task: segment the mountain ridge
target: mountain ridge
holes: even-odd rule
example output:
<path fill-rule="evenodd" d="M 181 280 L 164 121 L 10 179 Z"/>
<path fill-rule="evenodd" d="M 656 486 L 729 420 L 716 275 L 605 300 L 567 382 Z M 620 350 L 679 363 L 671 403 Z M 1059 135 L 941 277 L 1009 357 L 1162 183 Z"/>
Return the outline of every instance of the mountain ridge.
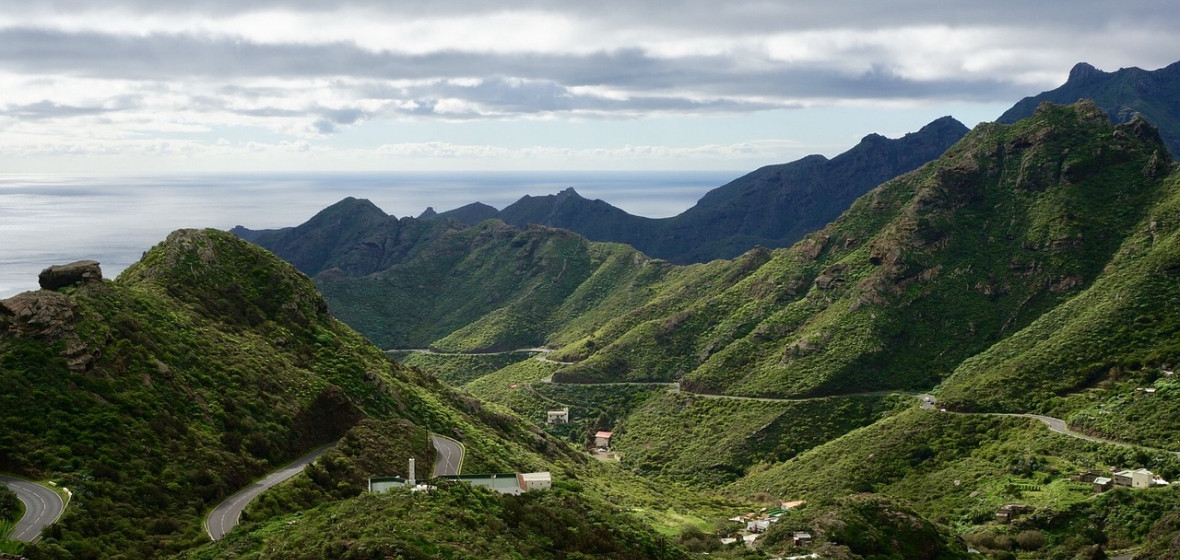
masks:
<path fill-rule="evenodd" d="M 996 121 L 1009 124 L 1031 115 L 1039 103 L 1046 101 L 1061 104 L 1070 104 L 1084 98 L 1091 99 L 1105 110 L 1111 120 L 1116 123 L 1128 122 L 1137 114 L 1141 114 L 1155 125 L 1173 157 L 1180 155 L 1180 105 L 1176 104 L 1180 96 L 1180 61 L 1152 71 L 1144 70 L 1136 67 L 1122 68 L 1113 72 L 1104 72 L 1085 62 L 1079 62 L 1071 69 L 1067 82 L 1057 88 L 1022 99 L 1000 116 Z"/>
<path fill-rule="evenodd" d="M 677 216 L 656 219 L 633 215 L 600 200 L 586 200 L 570 187 L 552 195 L 526 196 L 494 214 L 494 208 L 476 203 L 458 209 L 424 216 L 428 219 L 447 218 L 469 225 L 494 217 L 521 228 L 533 224 L 569 229 L 595 241 L 626 243 L 653 257 L 681 264 L 704 262 L 719 258 L 733 258 L 758 244 L 770 248 L 787 246 L 836 217 L 851 201 L 881 182 L 911 170 L 941 154 L 968 131 L 966 127 L 947 115 L 895 140 L 874 133 L 866 135 L 856 146 L 830 159 L 815 154 L 790 163 L 765 166 L 706 193 L 697 204 Z"/>

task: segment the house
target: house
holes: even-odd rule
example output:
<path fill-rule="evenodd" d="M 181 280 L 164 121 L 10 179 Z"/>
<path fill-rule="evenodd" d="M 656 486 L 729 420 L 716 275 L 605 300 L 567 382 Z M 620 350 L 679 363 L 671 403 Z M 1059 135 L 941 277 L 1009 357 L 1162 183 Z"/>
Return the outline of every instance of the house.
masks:
<path fill-rule="evenodd" d="M 1149 396 L 1155 394 L 1157 389 L 1154 387 L 1149 387 L 1144 389 L 1144 393 Z"/>
<path fill-rule="evenodd" d="M 779 518 L 766 518 L 762 519 L 758 519 L 747 521 L 746 526 L 746 530 L 752 533 L 759 533 L 764 532 L 769 529 L 771 523 L 776 522 Z"/>
<path fill-rule="evenodd" d="M 1076 481 L 1083 483 L 1092 483 L 1099 478 L 1109 478 L 1108 473 L 1096 470 L 1088 470 L 1078 474 L 1075 478 Z"/>
<path fill-rule="evenodd" d="M 1152 472 L 1143 468 L 1141 468 L 1131 472 L 1131 486 L 1134 488 L 1148 488 L 1154 485 L 1154 476 Z"/>
<path fill-rule="evenodd" d="M 1023 514 L 1031 512 L 1034 508 L 1031 506 L 1020 504 L 1006 504 L 998 509 L 995 515 L 996 522 L 1002 524 L 1008 524 L 1016 517 Z"/>
<path fill-rule="evenodd" d="M 1113 479 L 1106 477 L 1098 477 L 1092 480 L 1093 487 L 1093 491 L 1097 493 L 1101 493 L 1106 491 L 1113 487 Z"/>
<path fill-rule="evenodd" d="M 570 419 L 568 407 L 558 410 L 551 410 L 547 411 L 547 424 L 562 424 L 569 423 Z"/>
<path fill-rule="evenodd" d="M 1144 468 L 1140 468 L 1135 470 L 1123 470 L 1114 473 L 1113 478 L 1114 485 L 1135 488 L 1149 488 L 1155 486 L 1168 485 L 1167 481 L 1155 475 L 1150 471 Z"/>
<path fill-rule="evenodd" d="M 804 546 L 812 546 L 813 542 L 812 536 L 808 533 L 798 531 L 793 533 L 793 545 L 797 547 Z"/>
<path fill-rule="evenodd" d="M 594 443 L 594 447 L 600 448 L 609 449 L 611 444 L 612 432 L 606 431 L 600 431 L 595 434 Z"/>

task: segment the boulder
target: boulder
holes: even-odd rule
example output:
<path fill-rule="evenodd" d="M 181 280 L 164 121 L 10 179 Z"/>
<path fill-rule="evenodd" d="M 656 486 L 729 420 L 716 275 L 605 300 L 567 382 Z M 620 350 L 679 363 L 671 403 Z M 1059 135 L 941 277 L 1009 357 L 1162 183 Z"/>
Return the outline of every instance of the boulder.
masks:
<path fill-rule="evenodd" d="M 101 282 L 102 278 L 101 270 L 98 262 L 93 260 L 83 260 L 64 265 L 54 265 L 43 270 L 39 276 L 39 283 L 42 289 L 49 290 L 55 290 L 81 283 L 96 282 Z"/>

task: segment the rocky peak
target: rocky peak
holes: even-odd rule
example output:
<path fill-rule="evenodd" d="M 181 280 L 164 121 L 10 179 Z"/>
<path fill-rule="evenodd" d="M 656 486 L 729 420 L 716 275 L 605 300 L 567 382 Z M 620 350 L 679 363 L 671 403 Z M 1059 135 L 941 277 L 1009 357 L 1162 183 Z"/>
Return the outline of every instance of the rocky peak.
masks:
<path fill-rule="evenodd" d="M 1076 83 L 1086 81 L 1096 77 L 1105 76 L 1104 72 L 1085 62 L 1078 62 L 1071 70 L 1067 81 Z"/>
<path fill-rule="evenodd" d="M 103 276 L 98 262 L 93 260 L 82 260 L 64 265 L 54 265 L 43 270 L 39 275 L 39 283 L 42 289 L 49 290 L 58 290 L 62 288 L 82 283 L 101 282 Z"/>

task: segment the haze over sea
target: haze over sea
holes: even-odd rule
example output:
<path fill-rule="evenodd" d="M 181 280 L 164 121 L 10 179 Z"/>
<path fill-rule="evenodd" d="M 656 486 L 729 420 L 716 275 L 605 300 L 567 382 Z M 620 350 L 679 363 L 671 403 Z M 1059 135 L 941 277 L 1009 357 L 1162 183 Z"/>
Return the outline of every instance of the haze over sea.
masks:
<path fill-rule="evenodd" d="M 651 217 L 673 216 L 693 205 L 702 195 L 742 174 L 728 171 L 680 172 L 582 172 L 440 172 L 206 175 L 113 177 L 109 176 L 19 175 L 0 176 L 0 299 L 37 287 L 37 274 L 47 266 L 85 259 L 99 260 L 105 277 L 113 278 L 174 229 L 186 228 L 231 228 L 238 224 L 254 230 L 298 225 L 326 207 L 346 197 L 368 198 L 387 213 L 400 217 L 419 215 L 429 206 L 440 212 L 478 201 L 501 209 L 525 195 L 544 196 L 572 187 L 585 198 L 603 200 L 633 214 Z"/>

